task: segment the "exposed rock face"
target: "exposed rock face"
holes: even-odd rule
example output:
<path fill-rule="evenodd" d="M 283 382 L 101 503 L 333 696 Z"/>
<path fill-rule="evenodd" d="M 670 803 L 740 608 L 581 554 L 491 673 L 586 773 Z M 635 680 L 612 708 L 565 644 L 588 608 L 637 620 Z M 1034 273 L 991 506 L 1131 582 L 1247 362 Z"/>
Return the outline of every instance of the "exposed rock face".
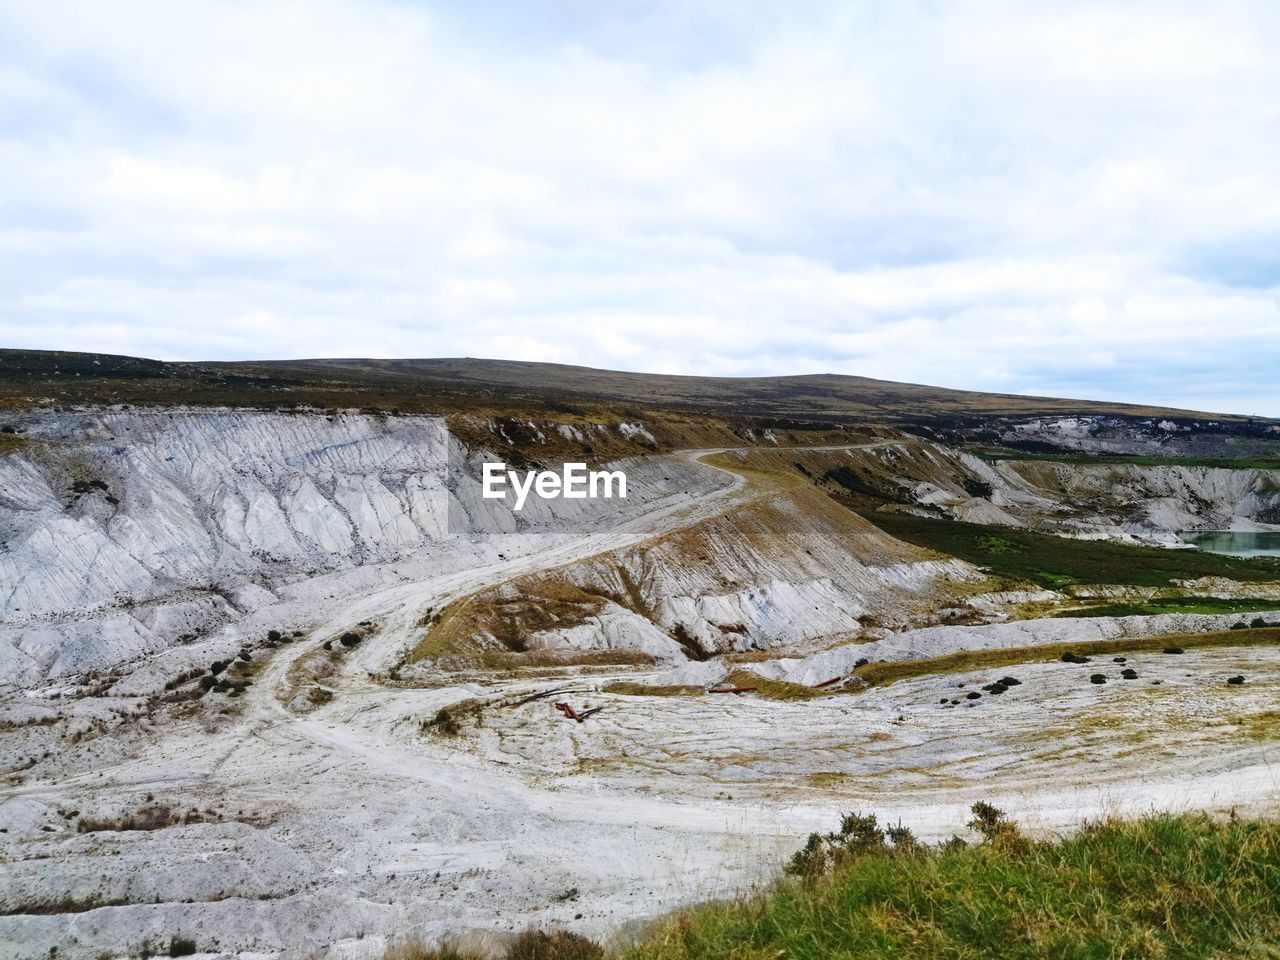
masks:
<path fill-rule="evenodd" d="M 439 417 L 181 410 L 28 414 L 20 420 L 26 442 L 20 452 L 0 458 L 0 685 L 109 667 L 193 638 L 243 612 L 273 602 L 289 584 L 325 572 L 384 562 L 449 543 L 457 554 L 457 540 L 521 532 L 536 534 L 625 519 L 629 511 L 660 496 L 696 495 L 722 481 L 686 462 L 634 463 L 628 501 L 532 500 L 519 517 L 500 501 L 482 499 L 476 466 L 485 456 L 462 447 Z"/>
<path fill-rule="evenodd" d="M 1084 452 L 1130 455 L 1213 457 L 1276 456 L 1280 451 L 1280 426 L 1273 421 L 1218 420 L 1206 417 L 1168 415 L 1162 416 L 1073 415 L 981 420 L 956 429 L 927 431 L 938 437 L 959 437 L 966 441 L 1005 445 L 1033 452 L 1072 450 Z"/>
<path fill-rule="evenodd" d="M 326 416 L 221 411 L 129 412 L 31 416 L 24 424 L 30 442 L 21 454 L 0 458 L 0 522 L 6 548 L 0 555 L 0 612 L 5 622 L 0 678 L 14 679 L 102 666 L 156 649 L 226 618 L 253 583 L 270 573 L 293 574 L 387 558 L 444 533 L 451 508 L 464 510 L 444 485 L 450 438 L 442 421 L 432 418 L 383 418 L 354 414 Z"/>
<path fill-rule="evenodd" d="M 1168 465 L 1150 466 L 1131 464 L 1094 465 L 1010 460 L 998 463 L 993 470 L 1009 489 L 1042 496 L 1066 505 L 1095 509 L 1099 516 L 1111 516 L 1124 533 L 1146 539 L 1176 542 L 1175 532 L 1201 530 L 1269 530 L 1280 517 L 1280 471 Z"/>
<path fill-rule="evenodd" d="M 801 488 L 751 501 L 664 538 L 604 553 L 553 571 L 511 581 L 475 597 L 450 627 L 463 646 L 496 647 L 503 643 L 516 650 L 634 650 L 665 663 L 681 663 L 731 652 L 772 649 L 809 650 L 862 631 L 907 623 L 923 606 L 935 607 L 984 578 L 975 568 L 959 560 L 940 560 L 897 540 L 813 490 Z"/>
<path fill-rule="evenodd" d="M 1280 529 L 1280 470 L 1124 463 L 1108 464 L 1046 460 L 988 460 L 932 442 L 903 440 L 807 456 L 809 474 L 837 488 L 841 486 L 956 519 L 976 523 L 1043 528 L 1062 535 L 1179 544 L 1178 531 Z"/>

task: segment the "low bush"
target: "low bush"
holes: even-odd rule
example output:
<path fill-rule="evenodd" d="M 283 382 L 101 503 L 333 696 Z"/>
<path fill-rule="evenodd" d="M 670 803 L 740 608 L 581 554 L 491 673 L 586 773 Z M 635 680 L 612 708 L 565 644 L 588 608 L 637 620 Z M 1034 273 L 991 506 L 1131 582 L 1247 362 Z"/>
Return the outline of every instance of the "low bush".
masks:
<path fill-rule="evenodd" d="M 441 708 L 431 719 L 422 721 L 421 728 L 423 733 L 431 732 L 446 736 L 457 736 L 462 730 L 457 720 L 447 708 Z"/>
<path fill-rule="evenodd" d="M 888 852 L 907 853 L 915 852 L 920 846 L 911 831 L 900 824 L 882 830 L 874 814 L 848 813 L 843 817 L 838 831 L 824 835 L 816 833 L 810 834 L 804 847 L 795 853 L 784 869 L 784 873 L 813 879 L 823 875 L 834 869 L 849 858 Z"/>

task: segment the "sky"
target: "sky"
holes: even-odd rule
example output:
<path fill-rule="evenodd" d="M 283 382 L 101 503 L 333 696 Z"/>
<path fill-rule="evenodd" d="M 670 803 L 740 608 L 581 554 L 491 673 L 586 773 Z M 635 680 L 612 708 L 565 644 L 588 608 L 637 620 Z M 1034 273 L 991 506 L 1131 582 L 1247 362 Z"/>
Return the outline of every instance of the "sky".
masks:
<path fill-rule="evenodd" d="M 758 375 L 835 372 L 990 391 L 1154 403 L 1280 417 L 1280 5 L 1261 2 L 767 2 L 711 0 L 455 2 L 296 0 L 0 0 L 0 346 L 98 351 L 174 359 L 483 356 L 668 373 Z"/>

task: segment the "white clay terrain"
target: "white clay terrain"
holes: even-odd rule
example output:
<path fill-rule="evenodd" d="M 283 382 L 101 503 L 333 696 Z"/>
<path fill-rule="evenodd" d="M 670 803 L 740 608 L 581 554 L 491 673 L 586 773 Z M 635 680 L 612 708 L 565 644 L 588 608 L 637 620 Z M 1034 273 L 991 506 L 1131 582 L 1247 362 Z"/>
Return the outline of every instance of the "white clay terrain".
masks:
<path fill-rule="evenodd" d="M 27 416 L 28 451 L 0 457 L 0 770 L 0 955 L 13 958 L 133 956 L 187 936 L 208 956 L 376 958 L 395 937 L 492 934 L 558 924 L 606 939 L 666 910 L 766 883 L 810 831 L 830 829 L 844 810 L 869 810 L 936 840 L 961 831 L 974 800 L 995 801 L 1032 830 L 1066 829 L 1104 813 L 1187 808 L 1263 813 L 1280 807 L 1280 664 L 1268 645 L 1125 654 L 1132 681 L 1106 656 L 1084 665 L 1038 660 L 992 670 L 940 673 L 798 701 L 730 694 L 639 696 L 603 692 L 613 681 L 712 688 L 739 664 L 763 678 L 810 686 L 850 673 L 858 660 L 916 660 L 965 651 L 1225 630 L 1241 617 L 1188 615 L 1007 621 L 1010 611 L 1054 594 L 996 591 L 977 568 L 900 543 L 807 486 L 778 484 L 707 450 L 629 460 L 626 503 L 533 502 L 520 518 L 480 497 L 475 468 L 485 451 L 466 449 L 438 418 L 305 413 L 88 411 Z M 1274 501 L 1267 472 L 1172 468 L 1063 468 L 980 460 L 923 443 L 899 455 L 958 459 L 990 482 L 991 497 L 974 497 L 940 475 L 920 499 L 981 522 L 1028 525 L 1063 496 L 1090 503 L 1080 534 L 1160 540 L 1196 514 L 1235 517 L 1246 530 Z M 476 634 L 474 652 L 420 651 L 439 612 L 465 598 L 499 621 L 568 595 L 571 618 L 531 633 L 516 652 L 494 634 Z M 194 690 L 196 676 L 238 654 L 251 683 L 238 695 Z M 568 656 L 514 671 L 488 668 L 482 654 Z M 882 459 L 895 445 L 872 442 L 814 456 Z M 1280 585 L 1226 583 L 1217 594 L 1280 598 Z M 1006 675 L 1021 681 L 999 696 L 963 697 Z M 445 707 L 460 727 L 453 736 L 428 723 Z M 600 711 L 578 724 L 553 703 Z M 1115 510 L 1139 502 L 1128 526 Z M 949 623 L 948 609 L 982 622 Z M 151 829 L 118 829 L 140 815 Z"/>

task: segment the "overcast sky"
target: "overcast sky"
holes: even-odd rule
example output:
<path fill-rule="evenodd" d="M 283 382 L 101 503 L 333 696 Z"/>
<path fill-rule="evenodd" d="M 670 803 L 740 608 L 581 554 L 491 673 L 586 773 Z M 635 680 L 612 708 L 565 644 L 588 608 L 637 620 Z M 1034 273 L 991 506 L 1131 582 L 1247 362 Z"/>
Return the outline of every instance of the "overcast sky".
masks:
<path fill-rule="evenodd" d="M 1280 5 L 1265 3 L 758 3 L 736 0 L 517 2 L 0 0 L 0 345 L 116 352 L 172 359 L 462 355 L 555 361 L 634 370 L 731 375 L 841 372 L 973 389 L 1138 401 L 1280 417 Z"/>

